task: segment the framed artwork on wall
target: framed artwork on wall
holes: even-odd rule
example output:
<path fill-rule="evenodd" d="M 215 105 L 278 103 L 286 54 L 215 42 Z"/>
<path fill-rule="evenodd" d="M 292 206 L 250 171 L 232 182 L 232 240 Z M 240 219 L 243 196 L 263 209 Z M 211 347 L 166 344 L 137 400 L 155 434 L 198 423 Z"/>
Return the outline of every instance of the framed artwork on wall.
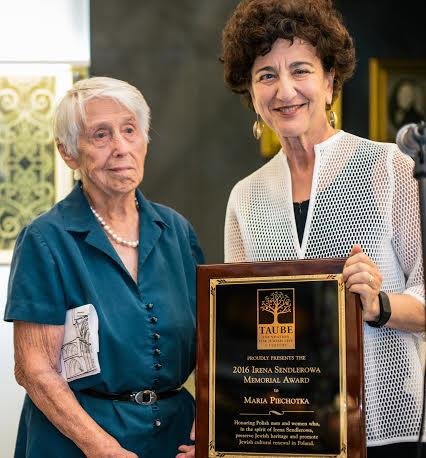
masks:
<path fill-rule="evenodd" d="M 275 133 L 265 124 L 264 129 L 262 135 L 260 139 L 260 151 L 263 158 L 268 159 L 272 158 L 281 148 L 281 145 Z M 333 104 L 331 110 L 335 113 L 336 117 L 336 128 L 341 130 L 342 126 L 342 93 L 340 93 L 338 97 Z"/>
<path fill-rule="evenodd" d="M 385 59 L 371 58 L 369 64 L 370 94 L 369 135 L 372 140 L 388 142 L 394 142 L 398 131 L 403 126 L 410 123 L 417 123 L 426 118 L 426 60 L 414 59 Z"/>

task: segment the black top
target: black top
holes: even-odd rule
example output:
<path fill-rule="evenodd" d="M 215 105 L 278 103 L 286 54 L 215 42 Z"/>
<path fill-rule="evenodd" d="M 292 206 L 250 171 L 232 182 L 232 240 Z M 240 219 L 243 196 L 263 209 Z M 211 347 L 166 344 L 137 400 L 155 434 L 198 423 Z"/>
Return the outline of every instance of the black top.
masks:
<path fill-rule="evenodd" d="M 309 200 L 301 202 L 293 202 L 294 211 L 297 230 L 298 235 L 299 243 L 302 244 L 303 235 L 306 222 L 308 209 L 309 205 Z"/>

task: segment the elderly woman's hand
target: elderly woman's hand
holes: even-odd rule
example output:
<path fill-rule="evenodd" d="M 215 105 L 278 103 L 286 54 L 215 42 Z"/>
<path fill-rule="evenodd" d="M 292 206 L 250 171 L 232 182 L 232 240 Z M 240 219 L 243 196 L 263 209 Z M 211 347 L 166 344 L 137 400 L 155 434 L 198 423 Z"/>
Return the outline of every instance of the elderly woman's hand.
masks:
<path fill-rule="evenodd" d="M 195 445 L 182 445 L 178 448 L 181 453 L 176 454 L 176 458 L 195 458 Z M 190 435 L 190 439 L 195 442 L 195 420 L 194 420 L 191 431 Z"/>
<path fill-rule="evenodd" d="M 96 444 L 93 448 L 89 448 L 89 450 L 85 450 L 85 455 L 89 458 L 138 458 L 138 455 L 134 453 L 123 448 L 115 438 L 110 437 L 100 443 Z"/>
<path fill-rule="evenodd" d="M 183 453 L 178 453 L 176 456 L 176 458 L 195 458 L 195 445 L 189 445 L 191 446 L 186 445 L 183 445 L 179 446 L 179 451 Z"/>
<path fill-rule="evenodd" d="M 363 310 L 363 317 L 364 321 L 376 321 L 380 313 L 380 308 L 378 296 L 381 289 L 383 278 L 377 266 L 363 251 L 360 245 L 355 245 L 352 249 L 350 255 L 345 264 L 343 271 L 343 278 L 349 291 L 360 294 Z"/>
<path fill-rule="evenodd" d="M 86 454 L 88 458 L 138 458 L 138 455 L 123 448 L 118 444 L 117 443 L 117 447 L 111 448 L 109 447 L 106 449 L 98 452 Z"/>

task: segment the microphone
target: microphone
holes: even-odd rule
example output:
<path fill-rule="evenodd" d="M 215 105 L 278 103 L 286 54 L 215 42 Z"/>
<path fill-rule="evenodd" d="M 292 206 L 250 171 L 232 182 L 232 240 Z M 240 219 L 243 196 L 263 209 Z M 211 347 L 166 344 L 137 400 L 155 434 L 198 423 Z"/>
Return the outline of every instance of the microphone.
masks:
<path fill-rule="evenodd" d="M 414 157 L 416 154 L 422 147 L 425 143 L 425 124 L 423 120 L 419 124 L 412 123 L 402 126 L 397 133 L 396 142 L 401 151 L 410 156 L 410 157 Z"/>

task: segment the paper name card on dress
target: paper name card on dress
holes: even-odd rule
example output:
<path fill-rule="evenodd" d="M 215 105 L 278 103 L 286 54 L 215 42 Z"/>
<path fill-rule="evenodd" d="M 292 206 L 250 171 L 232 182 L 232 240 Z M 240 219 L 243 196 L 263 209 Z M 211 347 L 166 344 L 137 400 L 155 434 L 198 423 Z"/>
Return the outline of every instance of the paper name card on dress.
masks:
<path fill-rule="evenodd" d="M 98 332 L 99 324 L 96 310 L 92 304 L 86 304 L 81 306 L 68 310 L 66 314 L 64 339 L 61 351 L 61 376 L 68 381 L 72 381 L 99 373 L 100 369 L 98 357 L 99 347 L 99 337 Z"/>

